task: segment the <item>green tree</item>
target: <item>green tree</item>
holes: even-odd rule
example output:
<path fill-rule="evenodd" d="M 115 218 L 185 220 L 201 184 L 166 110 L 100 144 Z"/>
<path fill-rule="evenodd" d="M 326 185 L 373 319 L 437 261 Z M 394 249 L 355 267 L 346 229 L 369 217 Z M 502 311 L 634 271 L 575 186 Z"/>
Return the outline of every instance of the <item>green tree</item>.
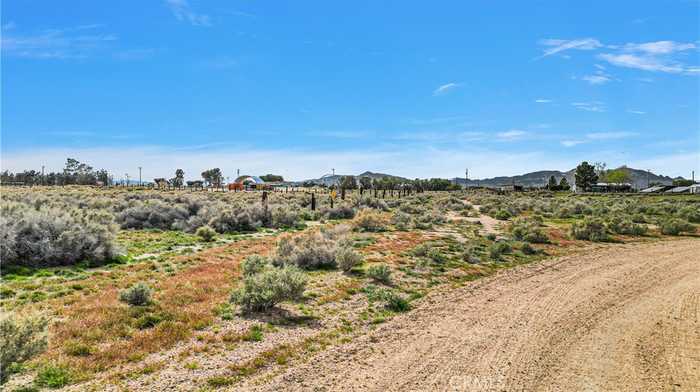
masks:
<path fill-rule="evenodd" d="M 357 187 L 356 181 L 354 176 L 344 176 L 340 178 L 339 186 L 340 188 L 345 189 L 356 189 Z"/>
<path fill-rule="evenodd" d="M 223 174 L 219 168 L 215 168 L 204 171 L 200 174 L 204 180 L 208 185 L 217 187 L 220 186 L 223 179 Z"/>
<path fill-rule="evenodd" d="M 693 185 L 693 182 L 694 181 L 681 178 L 676 178 L 678 179 L 674 179 L 672 183 L 673 186 L 688 186 Z"/>
<path fill-rule="evenodd" d="M 553 176 L 554 175 L 550 176 L 548 183 L 547 188 L 552 191 L 558 190 L 558 185 L 555 177 Z"/>
<path fill-rule="evenodd" d="M 360 177 L 359 180 L 361 185 L 364 189 L 368 189 L 372 188 L 372 181 L 371 177 L 369 177 L 363 176 L 365 177 Z"/>
<path fill-rule="evenodd" d="M 609 183 L 622 184 L 630 181 L 630 176 L 628 171 L 622 168 L 620 169 L 612 170 L 605 172 L 605 181 Z"/>
<path fill-rule="evenodd" d="M 575 172 L 575 182 L 577 190 L 586 191 L 590 190 L 591 186 L 595 184 L 598 180 L 598 175 L 595 170 L 594 166 L 585 161 L 578 165 Z"/>
<path fill-rule="evenodd" d="M 562 190 L 568 191 L 571 188 L 566 178 L 564 177 L 562 177 L 559 184 L 559 188 Z"/>
<path fill-rule="evenodd" d="M 259 177 L 266 182 L 280 182 L 284 181 L 283 176 L 271 174 L 267 174 Z"/>
<path fill-rule="evenodd" d="M 175 173 L 175 177 L 171 180 L 172 185 L 177 187 L 181 187 L 184 183 L 184 178 L 185 172 L 181 169 L 176 169 Z"/>

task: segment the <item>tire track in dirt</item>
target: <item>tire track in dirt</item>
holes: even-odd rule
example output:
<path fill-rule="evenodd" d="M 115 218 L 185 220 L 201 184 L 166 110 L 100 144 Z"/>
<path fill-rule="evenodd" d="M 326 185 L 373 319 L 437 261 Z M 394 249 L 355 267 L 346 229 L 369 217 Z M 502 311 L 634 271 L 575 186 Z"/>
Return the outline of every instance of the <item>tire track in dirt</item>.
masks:
<path fill-rule="evenodd" d="M 700 239 L 683 239 L 640 244 L 602 246 L 581 254 L 512 269 L 455 290 L 428 295 L 414 311 L 397 317 L 371 333 L 343 346 L 332 348 L 282 373 L 248 381 L 242 388 L 256 390 L 440 390 L 461 391 L 484 390 L 646 390 L 700 391 L 700 327 L 698 317 L 700 290 Z"/>

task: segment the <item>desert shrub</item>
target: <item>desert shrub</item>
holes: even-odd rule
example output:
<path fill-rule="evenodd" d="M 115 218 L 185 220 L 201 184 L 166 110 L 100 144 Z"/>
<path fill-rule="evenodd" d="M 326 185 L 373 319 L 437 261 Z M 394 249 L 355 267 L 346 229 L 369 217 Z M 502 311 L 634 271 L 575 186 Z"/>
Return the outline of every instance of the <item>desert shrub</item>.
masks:
<path fill-rule="evenodd" d="M 5 383 L 10 375 L 10 371 L 13 366 L 19 365 L 47 349 L 47 335 L 46 330 L 48 322 L 45 318 L 32 316 L 21 318 L 15 315 L 8 313 L 4 313 L 0 318 L 0 384 Z"/>
<path fill-rule="evenodd" d="M 368 195 L 363 196 L 358 198 L 355 204 L 358 209 L 365 207 L 371 208 L 383 211 L 388 211 L 389 207 L 386 201 L 382 199 L 372 197 Z"/>
<path fill-rule="evenodd" d="M 328 219 L 351 219 L 355 217 L 355 211 L 352 207 L 348 206 L 338 206 L 334 208 L 329 208 L 322 210 L 322 214 Z"/>
<path fill-rule="evenodd" d="M 391 281 L 391 270 L 388 265 L 384 264 L 376 264 L 378 265 L 373 265 L 369 267 L 367 271 L 367 275 L 374 280 L 388 285 Z"/>
<path fill-rule="evenodd" d="M 410 305 L 408 301 L 400 295 L 393 290 L 384 290 L 380 298 L 385 302 L 385 307 L 390 310 L 397 312 L 404 312 L 410 310 Z"/>
<path fill-rule="evenodd" d="M 478 249 L 475 245 L 470 245 L 466 247 L 462 253 L 462 259 L 467 262 L 471 264 L 478 264 L 482 261 L 478 253 Z"/>
<path fill-rule="evenodd" d="M 633 223 L 647 223 L 647 220 L 645 216 L 641 213 L 636 213 L 638 214 L 634 214 L 631 219 Z"/>
<path fill-rule="evenodd" d="M 497 211 L 494 217 L 499 220 L 507 220 L 512 217 L 512 214 L 507 210 L 502 209 L 498 211 Z"/>
<path fill-rule="evenodd" d="M 93 348 L 86 344 L 75 341 L 70 341 L 65 344 L 64 352 L 68 355 L 80 357 L 92 355 Z"/>
<path fill-rule="evenodd" d="M 631 220 L 619 217 L 613 217 L 608 221 L 607 225 L 608 229 L 614 233 L 639 236 L 645 234 L 647 230 L 646 226 L 634 223 Z"/>
<path fill-rule="evenodd" d="M 304 269 L 335 268 L 337 265 L 336 258 L 336 254 L 339 248 L 336 240 L 329 238 L 328 234 L 317 232 L 313 232 L 302 235 L 296 236 L 285 235 L 280 237 L 275 254 L 272 261 L 275 266 L 292 265 Z"/>
<path fill-rule="evenodd" d="M 573 223 L 570 230 L 572 237 L 579 240 L 600 241 L 608 241 L 610 237 L 607 233 L 605 224 L 601 220 L 594 218 L 587 218 L 580 222 Z"/>
<path fill-rule="evenodd" d="M 41 387 L 46 387 L 55 389 L 63 387 L 71 383 L 71 373 L 66 367 L 52 364 L 49 364 L 42 367 L 38 372 L 35 379 L 35 384 Z"/>
<path fill-rule="evenodd" d="M 495 233 L 487 233 L 485 236 L 486 239 L 490 241 L 495 241 L 497 237 Z"/>
<path fill-rule="evenodd" d="M 376 212 L 372 211 L 368 209 L 362 209 L 353 220 L 353 225 L 356 230 L 366 231 L 371 232 L 378 232 L 386 230 L 387 225 L 386 221 L 382 215 Z"/>
<path fill-rule="evenodd" d="M 116 258 L 122 253 L 116 241 L 117 226 L 113 224 L 113 218 L 109 213 L 98 211 L 89 211 L 72 208 L 56 208 L 44 205 L 37 209 L 24 204 L 6 203 L 0 209 L 0 240 L 0 257 L 3 265 L 18 265 L 36 267 L 43 267 L 73 264 L 82 261 L 89 261 L 93 263 L 102 263 Z"/>
<path fill-rule="evenodd" d="M 385 308 L 397 312 L 401 312 L 409 310 L 410 308 L 409 302 L 399 294 L 392 290 L 391 289 L 378 287 L 370 284 L 366 286 L 363 290 L 367 296 L 369 302 L 382 302 Z"/>
<path fill-rule="evenodd" d="M 195 234 L 201 239 L 206 242 L 211 242 L 216 236 L 216 231 L 212 228 L 209 226 L 201 226 L 196 230 Z"/>
<path fill-rule="evenodd" d="M 132 206 L 120 212 L 116 216 L 117 223 L 120 223 L 122 228 L 131 228 L 138 229 L 155 228 L 165 230 L 173 229 L 175 223 L 179 221 L 184 221 L 188 219 L 190 215 L 188 209 L 179 204 L 172 204 L 156 199 L 142 201 L 133 201 Z"/>
<path fill-rule="evenodd" d="M 392 224 L 394 224 L 397 230 L 405 231 L 411 228 L 412 219 L 410 215 L 404 212 L 396 211 L 392 217 Z"/>
<path fill-rule="evenodd" d="M 276 206 L 272 208 L 271 218 L 272 220 L 272 226 L 276 228 L 287 228 L 296 227 L 300 223 L 301 219 L 298 210 L 292 208 L 289 206 L 286 205 L 282 206 Z"/>
<path fill-rule="evenodd" d="M 452 195 L 448 197 L 439 200 L 435 203 L 440 209 L 445 210 L 459 211 L 463 210 L 468 207 L 461 199 Z"/>
<path fill-rule="evenodd" d="M 489 248 L 489 255 L 492 259 L 496 260 L 500 260 L 503 254 L 507 254 L 512 252 L 512 248 L 510 244 L 504 241 L 500 241 L 492 244 Z"/>
<path fill-rule="evenodd" d="M 430 249 L 429 249 L 426 255 L 429 259 L 436 263 L 443 263 L 447 261 L 447 257 L 437 248 L 432 248 Z"/>
<path fill-rule="evenodd" d="M 229 207 L 217 212 L 211 211 L 211 209 L 203 209 L 199 212 L 206 217 L 210 217 L 207 224 L 220 233 L 239 232 L 250 232 L 258 230 L 261 227 L 270 225 L 271 219 L 270 212 L 265 210 L 259 205 L 253 205 L 243 208 Z"/>
<path fill-rule="evenodd" d="M 144 306 L 150 304 L 152 301 L 152 290 L 149 286 L 142 282 L 139 282 L 126 289 L 121 291 L 119 295 L 119 299 L 120 301 L 132 306 Z"/>
<path fill-rule="evenodd" d="M 134 323 L 135 327 L 141 330 L 149 329 L 154 327 L 164 320 L 163 316 L 159 314 L 147 313 L 137 318 Z"/>
<path fill-rule="evenodd" d="M 418 257 L 427 257 L 428 253 L 431 249 L 430 245 L 426 243 L 421 243 L 412 249 L 411 253 L 415 256 Z"/>
<path fill-rule="evenodd" d="M 349 272 L 354 266 L 359 265 L 362 261 L 362 256 L 358 253 L 354 251 L 351 247 L 341 247 L 336 253 L 336 261 L 338 266 L 341 270 L 345 272 Z"/>
<path fill-rule="evenodd" d="M 695 227 L 691 224 L 687 222 L 680 219 L 674 218 L 667 218 L 669 219 L 662 220 L 659 224 L 660 229 L 662 234 L 669 235 L 678 235 L 684 232 L 689 233 L 693 233 L 696 231 Z"/>
<path fill-rule="evenodd" d="M 256 274 L 249 275 L 244 277 L 244 283 L 243 287 L 233 292 L 231 296 L 231 302 L 237 304 L 246 312 L 254 312 L 263 311 L 273 307 L 283 301 L 299 299 L 303 294 L 307 281 L 306 275 L 299 269 L 291 266 L 287 266 L 282 268 L 271 268 Z"/>
<path fill-rule="evenodd" d="M 523 254 L 528 255 L 532 255 L 537 253 L 537 250 L 531 246 L 529 242 L 525 242 L 520 246 L 520 250 L 521 250 Z"/>
<path fill-rule="evenodd" d="M 678 216 L 690 222 L 695 223 L 700 223 L 700 206 L 691 205 L 681 208 L 678 212 Z"/>
<path fill-rule="evenodd" d="M 262 272 L 269 264 L 268 259 L 262 256 L 258 255 L 249 255 L 244 260 L 241 265 L 242 274 L 245 276 L 250 276 Z"/>
<path fill-rule="evenodd" d="M 516 240 L 534 243 L 545 243 L 549 242 L 549 238 L 540 227 L 540 223 L 535 219 L 519 218 L 521 219 L 515 219 L 511 227 L 511 233 Z"/>
<path fill-rule="evenodd" d="M 446 222 L 446 216 L 439 211 L 433 210 L 431 211 L 426 211 L 419 215 L 415 220 L 415 227 L 424 230 L 429 229 L 435 224 L 441 224 Z"/>

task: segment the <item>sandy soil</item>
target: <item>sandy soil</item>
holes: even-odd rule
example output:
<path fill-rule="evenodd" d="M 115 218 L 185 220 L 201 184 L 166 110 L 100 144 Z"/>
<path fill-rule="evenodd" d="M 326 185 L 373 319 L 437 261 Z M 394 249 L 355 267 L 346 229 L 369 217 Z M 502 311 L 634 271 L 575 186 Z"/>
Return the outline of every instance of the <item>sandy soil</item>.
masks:
<path fill-rule="evenodd" d="M 461 219 L 471 222 L 479 222 L 481 225 L 480 233 L 483 234 L 490 234 L 488 233 L 498 234 L 502 233 L 500 228 L 502 222 L 485 214 L 480 213 L 481 205 L 473 205 L 477 212 L 479 212 L 479 217 L 467 217 Z"/>
<path fill-rule="evenodd" d="M 509 270 L 460 288 L 427 296 L 415 310 L 397 317 L 368 334 L 342 346 L 331 348 L 306 362 L 275 375 L 264 375 L 234 389 L 270 390 L 338 390 L 403 391 L 422 390 L 479 391 L 483 390 L 606 391 L 646 390 L 700 391 L 700 239 L 683 239 L 642 244 L 602 246 L 585 254 L 556 259 Z"/>

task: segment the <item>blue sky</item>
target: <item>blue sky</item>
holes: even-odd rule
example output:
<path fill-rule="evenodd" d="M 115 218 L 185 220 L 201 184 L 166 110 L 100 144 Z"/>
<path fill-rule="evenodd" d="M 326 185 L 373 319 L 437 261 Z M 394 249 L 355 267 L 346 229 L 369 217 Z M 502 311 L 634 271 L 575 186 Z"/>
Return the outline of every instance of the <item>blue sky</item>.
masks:
<path fill-rule="evenodd" d="M 114 172 L 134 174 L 143 165 L 145 178 L 168 176 L 181 166 L 191 178 L 209 167 L 219 167 L 232 177 L 237 169 L 254 174 L 277 173 L 296 179 L 316 177 L 331 171 L 356 174 L 367 169 L 411 177 L 461 177 L 468 166 L 472 177 L 507 175 L 542 169 L 568 170 L 583 160 L 607 162 L 610 167 L 623 164 L 676 176 L 700 170 L 700 6 L 697 0 L 640 1 L 479 1 L 225 1 L 181 0 L 56 2 L 20 0 L 2 2 L 2 169 L 60 169 L 68 155 Z"/>

